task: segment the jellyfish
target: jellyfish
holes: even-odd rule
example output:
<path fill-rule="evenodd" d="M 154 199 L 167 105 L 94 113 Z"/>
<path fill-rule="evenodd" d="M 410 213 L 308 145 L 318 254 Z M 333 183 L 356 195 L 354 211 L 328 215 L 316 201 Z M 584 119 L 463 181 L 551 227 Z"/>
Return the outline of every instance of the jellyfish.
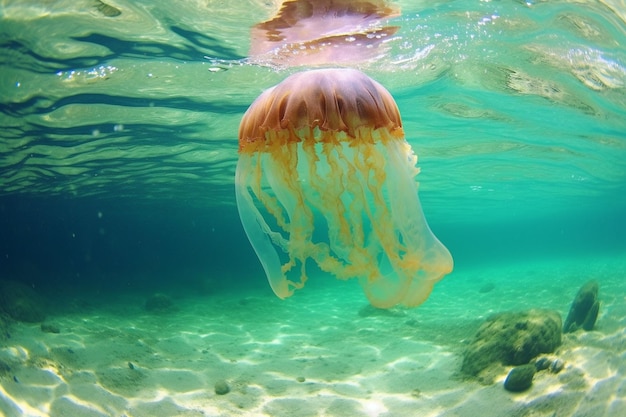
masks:
<path fill-rule="evenodd" d="M 357 279 L 371 304 L 379 309 L 398 305 L 415 307 L 427 299 L 435 283 L 452 270 L 453 262 L 449 252 L 432 233 L 424 217 L 417 192 L 417 157 L 405 139 L 399 111 L 393 98 L 383 86 L 358 70 L 345 68 L 331 68 L 295 73 L 260 95 L 243 115 L 239 130 L 239 155 L 235 178 L 237 206 L 244 229 L 262 265 L 272 290 L 279 298 L 286 298 L 305 285 L 311 265 L 341 280 Z"/>
<path fill-rule="evenodd" d="M 271 19 L 256 25 L 252 28 L 250 55 L 254 61 L 280 66 L 291 66 L 331 64 L 351 64 L 373 60 L 386 53 L 387 43 L 393 34 L 398 30 L 398 26 L 385 25 L 385 19 L 400 15 L 398 8 L 387 4 L 386 0 L 287 0 L 282 3 L 277 14 Z"/>

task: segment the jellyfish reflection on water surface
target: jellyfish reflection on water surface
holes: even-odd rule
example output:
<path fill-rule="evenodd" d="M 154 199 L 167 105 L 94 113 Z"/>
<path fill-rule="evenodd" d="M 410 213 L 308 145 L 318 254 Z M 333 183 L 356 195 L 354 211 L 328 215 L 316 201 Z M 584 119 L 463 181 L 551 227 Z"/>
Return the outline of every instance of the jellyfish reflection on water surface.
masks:
<path fill-rule="evenodd" d="M 417 194 L 417 158 L 405 140 L 398 108 L 390 93 L 382 86 L 361 72 L 353 69 L 319 69 L 294 74 L 259 96 L 243 116 L 239 132 L 239 159 L 236 172 L 236 192 L 238 209 L 244 229 L 262 264 L 273 291 L 280 298 L 290 297 L 295 290 L 303 287 L 307 279 L 307 260 L 313 260 L 320 269 L 341 279 L 357 278 L 371 304 L 380 308 L 388 308 L 398 304 L 414 308 L 428 298 L 435 283 L 452 270 L 453 262 L 450 254 L 431 232 L 424 217 Z"/>
<path fill-rule="evenodd" d="M 264 65 L 282 66 L 325 65 L 333 63 L 337 65 L 352 65 L 357 62 L 365 62 L 379 59 L 386 54 L 389 47 L 387 43 L 400 27 L 387 25 L 387 19 L 399 16 L 399 8 L 382 0 L 284 0 L 275 16 L 254 26 L 251 31 L 251 39 L 250 56 L 253 62 L 258 62 Z"/>

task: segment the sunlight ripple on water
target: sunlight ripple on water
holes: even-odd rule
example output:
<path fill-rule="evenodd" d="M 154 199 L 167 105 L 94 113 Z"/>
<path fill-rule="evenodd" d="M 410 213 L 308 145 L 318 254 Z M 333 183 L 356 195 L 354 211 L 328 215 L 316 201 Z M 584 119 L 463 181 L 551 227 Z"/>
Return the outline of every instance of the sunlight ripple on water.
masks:
<path fill-rule="evenodd" d="M 32 194 L 115 197 L 141 195 L 145 198 L 190 198 L 199 203 L 234 204 L 232 185 L 236 160 L 238 123 L 247 106 L 262 91 L 298 69 L 281 68 L 260 58 L 248 58 L 250 27 L 272 15 L 274 9 L 254 0 L 225 9 L 215 2 L 173 5 L 168 2 L 118 2 L 113 6 L 97 0 L 58 2 L 50 10 L 29 2 L 7 1 L 0 8 L 3 25 L 0 92 L 1 101 L 0 166 L 4 194 Z M 386 86 L 398 100 L 409 141 L 416 150 L 423 173 L 419 176 L 424 202 L 443 217 L 510 201 L 542 204 L 549 196 L 564 203 L 574 198 L 603 198 L 624 201 L 626 177 L 626 64 L 624 20 L 619 2 L 594 3 L 542 2 L 465 2 L 418 4 L 399 2 L 401 14 L 388 20 L 400 29 L 386 41 L 387 55 L 357 66 Z M 448 204 L 453 195 L 457 204 Z"/>

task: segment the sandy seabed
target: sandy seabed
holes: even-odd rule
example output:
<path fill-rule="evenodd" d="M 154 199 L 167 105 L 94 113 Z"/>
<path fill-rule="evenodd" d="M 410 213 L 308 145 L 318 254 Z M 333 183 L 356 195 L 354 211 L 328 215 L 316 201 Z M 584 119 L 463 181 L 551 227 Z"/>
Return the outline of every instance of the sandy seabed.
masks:
<path fill-rule="evenodd" d="M 174 296 L 177 310 L 153 315 L 144 309 L 145 296 L 127 294 L 90 306 L 78 297 L 63 301 L 67 308 L 45 320 L 61 329 L 59 333 L 42 332 L 39 324 L 13 324 L 9 338 L 0 341 L 0 360 L 7 365 L 0 372 L 0 414 L 7 416 L 116 416 L 120 417 L 201 416 L 479 416 L 548 417 L 581 416 L 626 416 L 626 256 L 496 265 L 487 268 L 459 269 L 437 285 L 429 300 L 417 309 L 372 310 L 355 283 L 338 282 L 305 288 L 289 300 L 279 300 L 267 291 L 240 293 L 224 292 L 203 296 Z M 531 389 L 515 395 L 502 389 L 507 367 L 492 386 L 461 378 L 459 374 L 463 351 L 484 319 L 495 312 L 536 308 L 555 308 L 564 318 L 579 287 L 592 278 L 600 283 L 601 310 L 595 331 L 564 334 L 562 346 L 552 355 L 565 361 L 565 369 L 557 374 L 543 371 L 536 374 Z M 215 393 L 215 384 L 225 381 L 231 390 L 222 396 Z"/>

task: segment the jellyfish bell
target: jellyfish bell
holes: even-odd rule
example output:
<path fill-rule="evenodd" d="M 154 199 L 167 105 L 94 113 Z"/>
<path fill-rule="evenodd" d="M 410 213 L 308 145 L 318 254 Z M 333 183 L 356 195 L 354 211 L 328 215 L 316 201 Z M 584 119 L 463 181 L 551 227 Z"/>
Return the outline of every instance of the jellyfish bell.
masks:
<path fill-rule="evenodd" d="M 254 26 L 251 31 L 250 57 L 256 62 L 281 66 L 296 66 L 330 64 L 350 64 L 372 60 L 386 52 L 386 43 L 399 28 L 385 24 L 385 20 L 399 15 L 399 9 L 390 5 L 384 0 L 285 0 L 276 15 L 270 19 Z"/>
<path fill-rule="evenodd" d="M 320 69 L 297 73 L 261 94 L 244 114 L 239 128 L 239 159 L 236 171 L 236 195 L 239 214 L 246 233 L 262 264 L 272 289 L 279 298 L 287 298 L 304 285 L 308 278 L 307 267 L 313 262 L 323 271 L 343 280 L 357 278 L 372 305 L 385 309 L 399 304 L 410 307 L 417 306 L 427 299 L 435 283 L 452 270 L 452 256 L 432 233 L 425 220 L 417 194 L 417 158 L 405 139 L 399 112 L 394 100 L 385 88 L 361 72 L 353 69 Z"/>

